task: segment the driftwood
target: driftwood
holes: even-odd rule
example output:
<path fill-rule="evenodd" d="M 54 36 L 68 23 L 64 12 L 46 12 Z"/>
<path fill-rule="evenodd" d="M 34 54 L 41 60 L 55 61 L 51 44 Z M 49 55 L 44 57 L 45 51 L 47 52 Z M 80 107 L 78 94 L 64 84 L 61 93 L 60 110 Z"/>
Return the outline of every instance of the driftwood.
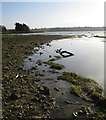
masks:
<path fill-rule="evenodd" d="M 73 56 L 74 54 L 70 52 L 66 51 L 62 51 L 62 48 L 55 50 L 57 54 L 58 52 L 62 57 L 66 58 L 67 57 Z"/>
<path fill-rule="evenodd" d="M 60 54 L 61 56 L 65 58 L 65 57 L 69 57 L 75 55 L 73 53 L 66 51 L 61 51 Z"/>

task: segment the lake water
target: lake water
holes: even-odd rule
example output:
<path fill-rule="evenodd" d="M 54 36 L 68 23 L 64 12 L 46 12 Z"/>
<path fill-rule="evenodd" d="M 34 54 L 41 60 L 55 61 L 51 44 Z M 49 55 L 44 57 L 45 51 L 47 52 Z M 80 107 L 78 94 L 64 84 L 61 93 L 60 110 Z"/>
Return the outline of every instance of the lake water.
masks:
<path fill-rule="evenodd" d="M 106 31 L 61 31 L 57 32 L 47 32 L 33 33 L 26 33 L 12 34 L 8 34 L 11 35 L 84 35 L 88 37 L 93 37 L 91 36 L 97 35 L 104 36 L 104 33 L 106 36 Z"/>
<path fill-rule="evenodd" d="M 49 60 L 49 55 L 53 56 L 60 55 L 54 51 L 57 49 L 62 48 L 62 50 L 65 50 L 74 53 L 74 56 L 69 57 L 67 58 L 63 58 L 59 60 L 55 61 L 56 62 L 64 65 L 65 67 L 64 71 L 75 72 L 83 76 L 88 77 L 94 79 L 103 87 L 104 87 L 104 44 L 106 43 L 102 41 L 105 39 L 101 38 L 96 38 L 92 37 L 88 38 L 89 37 L 85 37 L 81 38 L 72 38 L 57 40 L 52 41 L 50 44 L 52 46 L 43 45 L 44 48 L 42 49 L 40 48 L 37 54 L 32 54 L 34 55 L 30 56 L 34 62 L 34 64 L 33 63 L 33 62 L 28 61 L 25 63 L 28 69 L 29 68 L 35 64 L 35 61 L 40 60 L 45 61 Z M 43 54 L 41 55 L 38 53 L 42 52 Z M 42 69 L 44 69 L 43 67 Z M 47 69 L 46 67 L 45 69 Z"/>
<path fill-rule="evenodd" d="M 90 104 L 85 101 L 84 102 L 81 98 L 69 93 L 70 86 L 72 85 L 71 83 L 61 80 L 59 80 L 57 79 L 59 75 L 60 75 L 65 71 L 78 73 L 80 75 L 94 79 L 104 88 L 104 45 L 106 42 L 102 42 L 105 40 L 102 38 L 97 38 L 93 37 L 94 33 L 90 32 L 86 32 L 82 38 L 71 38 L 56 40 L 51 41 L 49 44 L 49 46 L 46 44 L 42 45 L 42 47 L 37 48 L 37 47 L 33 49 L 39 49 L 38 50 L 35 54 L 34 50 L 32 55 L 27 57 L 24 61 L 25 68 L 28 70 L 32 68 L 32 67 L 36 67 L 37 69 L 37 71 L 32 71 L 32 75 L 41 80 L 43 80 L 43 84 L 47 86 L 50 90 L 51 92 L 51 96 L 53 96 L 56 98 L 56 102 L 62 109 L 59 111 L 58 112 L 54 110 L 54 111 L 51 112 L 51 117 L 56 118 L 72 118 L 72 113 L 78 111 L 81 106 L 83 105 Z M 48 70 L 53 70 L 49 68 L 49 65 L 41 64 L 43 65 L 38 65 L 36 64 L 38 60 L 44 61 L 48 61 L 50 59 L 55 56 L 59 56 L 61 55 L 54 50 L 60 49 L 61 48 L 63 49 L 61 50 L 66 50 L 66 51 L 74 53 L 74 56 L 66 57 L 68 58 L 62 58 L 59 60 L 54 61 L 54 62 L 62 64 L 66 67 L 65 68 L 61 70 L 56 70 L 57 73 L 52 73 Z M 95 35 L 103 35 L 103 32 L 97 33 L 95 31 Z M 70 104 L 66 104 L 66 100 L 70 101 L 72 103 Z M 54 88 L 56 88 L 56 87 L 60 89 L 61 90 L 57 92 Z M 74 33 L 75 35 L 79 35 L 79 33 Z M 66 35 L 67 33 L 68 32 L 64 33 Z M 83 117 L 86 118 L 87 116 Z M 37 82 L 38 84 L 40 83 L 38 82 Z M 44 54 L 39 54 L 42 53 Z M 49 57 L 52 56 L 51 58 Z"/>

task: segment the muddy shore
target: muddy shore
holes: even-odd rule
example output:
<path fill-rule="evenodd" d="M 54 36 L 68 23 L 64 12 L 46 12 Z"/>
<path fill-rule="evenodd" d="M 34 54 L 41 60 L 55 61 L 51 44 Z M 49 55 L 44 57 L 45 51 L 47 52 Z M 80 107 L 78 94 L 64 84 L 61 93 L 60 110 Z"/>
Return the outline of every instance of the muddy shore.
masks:
<path fill-rule="evenodd" d="M 37 71 L 37 67 L 34 67 L 30 70 L 28 70 L 24 69 L 23 60 L 29 55 L 33 54 L 32 51 L 34 47 L 40 47 L 45 43 L 49 43 L 50 41 L 65 38 L 72 37 L 74 36 L 70 36 L 46 35 L 32 35 L 26 36 L 22 35 L 3 35 L 2 38 L 2 79 L 3 89 L 2 96 L 3 102 L 2 100 L 3 112 L 3 120 L 13 120 L 11 119 L 18 120 L 28 120 L 33 120 L 37 118 L 50 118 L 50 113 L 52 112 L 50 111 L 62 109 L 56 104 L 56 100 L 54 96 L 51 96 L 51 92 L 49 88 L 48 87 L 44 85 L 42 80 L 40 80 L 39 85 L 35 83 L 37 82 L 35 81 L 39 81 L 36 77 L 32 76 L 32 70 Z M 58 78 L 72 83 L 73 85 L 70 89 L 70 93 L 78 96 L 87 101 L 91 100 L 90 102 L 97 106 L 97 109 L 93 110 L 89 110 L 89 106 L 82 106 L 79 112 L 79 114 L 87 114 L 94 119 L 105 119 L 106 117 L 106 99 L 104 95 L 103 97 L 103 91 L 99 85 L 95 82 L 92 80 L 84 78 L 76 74 L 68 73 L 64 73 Z M 53 63 L 52 64 L 52 69 L 55 66 L 52 59 L 52 63 L 50 60 L 48 63 L 49 64 Z M 77 114 L 73 113 L 73 119 L 77 117 L 78 115 L 78 111 Z M 56 91 L 59 91 L 59 88 L 55 88 Z M 70 101 L 66 101 L 67 104 L 70 104 Z M 86 79 L 87 80 L 88 84 L 85 84 Z M 55 72 L 54 68 L 52 72 Z M 85 85 L 85 87 L 82 86 Z M 103 105 L 100 104 L 102 103 Z"/>

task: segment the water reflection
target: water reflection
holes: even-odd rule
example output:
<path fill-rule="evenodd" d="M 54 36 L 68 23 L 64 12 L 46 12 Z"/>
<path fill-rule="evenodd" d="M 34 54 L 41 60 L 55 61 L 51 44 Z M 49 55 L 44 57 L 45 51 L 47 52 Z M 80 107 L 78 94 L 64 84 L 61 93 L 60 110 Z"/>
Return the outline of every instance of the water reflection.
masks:
<path fill-rule="evenodd" d="M 74 72 L 79 73 L 80 75 L 94 79 L 103 87 L 104 85 L 104 43 L 102 38 L 97 38 L 91 37 L 93 38 L 82 37 L 84 38 L 65 39 L 59 40 L 55 40 L 50 43 L 51 45 L 52 46 L 43 45 L 44 49 L 40 49 L 37 53 L 38 54 L 33 54 L 31 57 L 34 62 L 27 61 L 25 64 L 25 65 L 27 69 L 30 68 L 35 65 L 35 61 L 39 60 L 46 61 L 49 59 L 49 55 L 54 56 L 59 55 L 59 53 L 55 53 L 57 52 L 54 50 L 61 48 L 64 50 L 69 51 L 75 54 L 74 55 L 74 56 L 69 57 L 60 59 L 61 60 L 54 61 L 56 62 L 64 65 L 65 67 L 65 71 Z M 40 52 L 44 54 L 41 55 L 39 54 Z M 46 69 L 48 68 L 44 68 L 42 69 Z"/>

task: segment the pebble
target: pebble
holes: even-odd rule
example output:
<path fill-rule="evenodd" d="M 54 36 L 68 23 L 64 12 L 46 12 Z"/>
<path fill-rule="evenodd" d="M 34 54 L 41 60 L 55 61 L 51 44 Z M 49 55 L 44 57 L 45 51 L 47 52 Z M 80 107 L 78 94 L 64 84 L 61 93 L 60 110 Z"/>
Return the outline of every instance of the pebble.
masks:
<path fill-rule="evenodd" d="M 29 58 L 30 61 L 33 59 Z"/>
<path fill-rule="evenodd" d="M 58 87 L 54 88 L 55 89 L 53 90 L 60 91 L 60 88 L 56 88 Z"/>
<path fill-rule="evenodd" d="M 44 95 L 41 96 L 43 97 L 41 98 L 46 99 L 46 96 Z"/>
<path fill-rule="evenodd" d="M 78 113 L 80 115 L 84 114 L 85 113 L 81 110 L 79 110 Z"/>
<path fill-rule="evenodd" d="M 76 113 L 72 113 L 72 114 L 76 119 L 77 115 Z"/>
<path fill-rule="evenodd" d="M 50 58 L 53 56 L 49 55 L 49 59 Z"/>
<path fill-rule="evenodd" d="M 17 74 L 15 78 L 17 79 L 19 77 L 19 73 L 18 76 Z"/>
<path fill-rule="evenodd" d="M 58 82 L 58 80 L 53 81 L 56 82 Z"/>
<path fill-rule="evenodd" d="M 9 66 L 8 68 L 7 66 L 2 69 L 4 70 L 9 70 Z"/>
<path fill-rule="evenodd" d="M 45 72 L 45 70 L 42 71 Z"/>
<path fill-rule="evenodd" d="M 63 96 L 65 93 L 62 93 Z"/>
<path fill-rule="evenodd" d="M 74 103 L 79 104 L 81 104 L 77 101 Z"/>
<path fill-rule="evenodd" d="M 44 53 L 40 52 L 40 56 L 41 55 Z"/>
<path fill-rule="evenodd" d="M 68 104 L 71 104 L 70 101 L 66 100 L 64 101 Z"/>

